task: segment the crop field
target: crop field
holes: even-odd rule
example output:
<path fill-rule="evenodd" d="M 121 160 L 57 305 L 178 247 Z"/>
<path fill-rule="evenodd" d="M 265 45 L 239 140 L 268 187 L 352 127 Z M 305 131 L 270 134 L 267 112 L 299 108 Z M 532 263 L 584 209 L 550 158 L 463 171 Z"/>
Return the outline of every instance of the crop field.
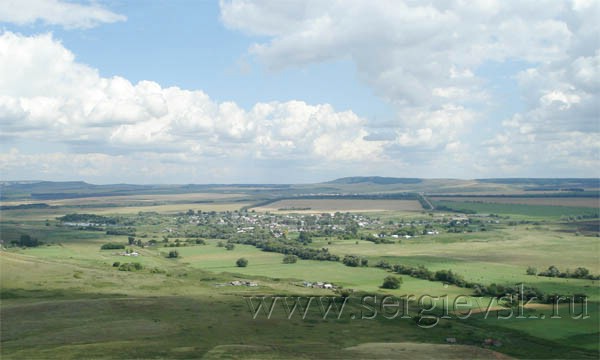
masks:
<path fill-rule="evenodd" d="M 76 206 L 80 205 L 91 206 L 95 205 L 99 207 L 106 206 L 130 206 L 133 204 L 146 205 L 151 205 L 169 203 L 183 203 L 206 202 L 210 202 L 230 199 L 243 198 L 245 194 L 229 193 L 216 193 L 211 193 L 168 194 L 144 195 L 111 196 L 91 197 L 84 197 L 69 199 L 41 200 L 22 200 L 6 201 L 1 204 L 11 206 L 26 204 L 44 203 L 53 206 Z"/>
<path fill-rule="evenodd" d="M 575 207 L 571 206 L 554 206 L 526 204 L 487 202 L 479 202 L 441 200 L 433 202 L 436 208 L 442 209 L 444 207 L 458 211 L 470 211 L 483 214 L 499 214 L 516 215 L 543 218 L 547 217 L 554 218 L 569 216 L 597 216 L 600 210 L 597 208 L 582 206 Z"/>
<path fill-rule="evenodd" d="M 437 202 L 442 201 L 465 202 L 487 203 L 504 204 L 512 204 L 535 205 L 550 206 L 573 207 L 582 208 L 580 207 L 597 208 L 600 206 L 600 199 L 596 198 L 580 197 L 532 197 L 528 198 L 524 197 L 479 197 L 475 196 L 449 197 L 436 197 L 434 196 L 429 199 Z"/>
<path fill-rule="evenodd" d="M 467 355 L 479 358 L 597 358 L 600 321 L 600 280 L 567 275 L 582 267 L 593 276 L 600 274 L 597 218 L 574 218 L 594 208 L 519 204 L 486 204 L 461 201 L 459 206 L 495 206 L 492 217 L 480 208 L 475 215 L 439 210 L 424 213 L 417 201 L 398 200 L 314 199 L 282 200 L 260 208 L 242 209 L 252 202 L 238 202 L 226 197 L 203 203 L 172 197 L 162 205 L 139 206 L 142 195 L 129 203 L 107 207 L 95 201 L 38 209 L 3 210 L 0 219 L 1 354 L 3 359 L 108 357 L 113 358 L 287 358 L 410 357 L 459 359 Z M 545 294 L 586 296 L 585 319 L 579 319 L 568 303 L 561 303 L 555 308 L 564 316 L 552 320 L 553 305 L 540 299 L 522 308 L 527 318 L 515 318 L 520 308 L 507 305 L 502 299 L 456 283 L 395 273 L 392 268 L 377 267 L 380 262 L 426 269 L 433 274 L 450 269 L 466 281 L 483 286 L 523 284 Z M 288 299 L 348 299 L 347 309 L 324 316 L 322 302 L 307 311 L 305 318 L 271 299 L 282 296 Z M 403 306 L 403 317 L 379 305 L 365 306 L 365 298 L 382 300 L 386 295 Z M 461 308 L 453 303 L 462 297 L 471 305 L 473 316 L 460 321 Z M 567 273 L 562 278 L 537 275 L 552 265 Z M 402 278 L 399 288 L 382 288 L 385 277 Z M 263 309 L 255 313 L 247 298 L 267 299 Z M 433 327 L 420 326 L 424 313 L 439 319 Z M 307 287 L 304 282 L 332 284 L 333 289 Z M 36 246 L 15 245 L 32 238 L 42 242 Z M 252 282 L 257 286 L 232 286 L 235 281 Z M 350 266 L 346 262 L 350 256 L 363 262 Z M 67 214 L 76 220 L 74 225 L 60 219 Z M 512 311 L 514 316 L 502 321 L 498 316 Z M 570 215 L 559 215 L 554 208 L 568 209 Z M 491 337 L 501 345 L 489 346 L 484 342 Z M 285 263 L 288 254 L 297 254 L 292 263 Z M 121 245 L 114 249 L 100 249 L 107 244 Z M 236 264 L 241 257 L 247 260 L 246 267 Z M 378 316 L 364 318 L 375 308 Z M 535 275 L 526 275 L 529 267 L 535 268 Z M 446 338 L 456 338 L 456 344 L 448 344 Z M 121 266 L 138 262 L 138 268 Z M 412 303 L 399 301 L 413 296 Z M 440 317 L 448 310 L 450 317 Z M 547 319 L 533 318 L 543 314 Z"/>
<path fill-rule="evenodd" d="M 417 200 L 369 200 L 347 199 L 287 199 L 274 202 L 267 205 L 253 208 L 253 210 L 262 212 L 269 211 L 273 212 L 277 211 L 282 212 L 369 212 L 394 211 L 419 211 L 424 210 Z"/>

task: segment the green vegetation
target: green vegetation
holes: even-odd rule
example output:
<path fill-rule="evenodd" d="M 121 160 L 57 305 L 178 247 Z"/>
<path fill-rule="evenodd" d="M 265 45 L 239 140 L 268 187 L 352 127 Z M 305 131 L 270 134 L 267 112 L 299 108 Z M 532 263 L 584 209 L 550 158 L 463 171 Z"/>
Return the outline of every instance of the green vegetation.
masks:
<path fill-rule="evenodd" d="M 12 240 L 11 243 L 13 246 L 26 247 L 35 247 L 39 246 L 43 244 L 43 242 L 41 242 L 36 238 L 34 238 L 27 234 L 24 234 L 20 236 L 19 240 Z"/>
<path fill-rule="evenodd" d="M 132 263 L 123 263 L 119 265 L 118 270 L 121 271 L 138 271 L 143 269 L 143 267 L 140 263 L 136 262 Z"/>
<path fill-rule="evenodd" d="M 102 250 L 108 250 L 121 249 L 125 249 L 125 245 L 124 244 L 112 243 L 105 243 L 107 244 L 103 244 L 100 248 Z"/>
<path fill-rule="evenodd" d="M 578 216 L 582 218 L 598 218 L 600 215 L 600 209 L 596 208 L 582 207 L 560 206 L 527 205 L 525 204 L 507 204 L 483 202 L 469 202 L 447 201 L 435 201 L 434 204 L 437 210 L 444 211 L 451 211 L 469 214 L 509 214 L 527 216 L 542 218 L 557 218 L 567 216 Z"/>
<path fill-rule="evenodd" d="M 285 264 L 293 264 L 297 262 L 298 258 L 296 255 L 285 255 L 282 261 Z"/>
<path fill-rule="evenodd" d="M 600 280 L 600 275 L 591 275 L 589 269 L 583 267 L 577 267 L 574 271 L 570 271 L 568 268 L 565 272 L 561 272 L 556 266 L 552 265 L 548 267 L 548 269 L 537 274 L 538 276 L 555 277 L 566 278 L 583 279 Z M 528 275 L 534 275 L 536 273 L 530 274 L 528 270 Z"/>
<path fill-rule="evenodd" d="M 0 250 L 0 302 L 1 358 L 297 358 L 386 357 L 418 353 L 423 357 L 502 358 L 503 354 L 517 358 L 599 358 L 600 296 L 598 254 L 598 220 L 572 206 L 558 207 L 570 210 L 564 216 L 552 209 L 541 214 L 535 205 L 487 204 L 496 210 L 465 214 L 439 210 L 416 211 L 392 210 L 372 200 L 368 211 L 262 213 L 242 210 L 248 204 L 289 195 L 295 187 L 223 188 L 236 192 L 235 198 L 216 190 L 205 198 L 179 195 L 138 199 L 106 196 L 94 200 L 77 198 L 74 183 L 59 192 L 76 194 L 60 203 L 57 195 L 46 190 L 49 206 L 3 209 L 0 221 L 2 243 L 13 245 Z M 317 307 L 304 320 L 296 313 L 290 319 L 284 308 L 275 308 L 272 319 L 253 318 L 244 299 L 248 296 L 277 296 L 294 298 L 306 296 L 348 298 L 348 316 L 323 318 Z M 383 296 L 447 297 L 451 318 L 436 321 L 426 315 L 443 315 L 443 304 L 422 315 L 416 301 L 409 304 L 410 319 L 384 318 L 380 301 Z M 373 184 L 356 181 L 329 185 L 355 194 L 363 190 L 398 192 L 408 186 L 423 189 L 432 184 L 428 179 L 415 183 Z M 377 296 L 378 317 L 362 321 L 359 316 L 371 313 L 359 303 L 363 296 Z M 472 317 L 465 320 L 456 319 L 458 298 L 475 305 Z M 524 309 L 524 318 L 495 319 L 497 314 L 519 313 L 520 300 L 532 300 Z M 583 296 L 587 296 L 588 319 L 576 319 Z M 569 189 L 577 185 L 510 185 L 501 189 L 523 186 L 555 186 Z M 500 185 L 480 182 L 468 192 Z M 487 338 L 500 340 L 501 346 L 484 346 Z M 556 303 L 562 318 L 550 318 Z M 446 338 L 455 338 L 458 344 L 446 345 Z M 33 239 L 45 246 L 26 246 Z M 307 185 L 304 194 L 319 193 Z M 357 199 L 356 208 L 371 200 Z M 492 309 L 485 319 L 486 307 L 491 301 Z M 572 314 L 570 301 L 578 302 Z M 446 184 L 455 191 L 458 183 Z"/>
<path fill-rule="evenodd" d="M 401 277 L 389 276 L 387 276 L 384 280 L 382 285 L 381 287 L 385 289 L 399 289 L 402 283 L 403 282 Z"/>

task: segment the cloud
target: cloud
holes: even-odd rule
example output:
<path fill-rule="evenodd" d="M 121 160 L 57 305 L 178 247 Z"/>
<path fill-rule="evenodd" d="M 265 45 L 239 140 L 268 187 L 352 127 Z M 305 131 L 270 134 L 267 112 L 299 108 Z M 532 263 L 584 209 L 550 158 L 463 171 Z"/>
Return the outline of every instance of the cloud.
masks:
<path fill-rule="evenodd" d="M 392 158 L 403 155 L 432 165 L 447 157 L 444 151 L 482 147 L 489 150 L 486 154 L 460 157 L 461 161 L 474 163 L 470 171 L 499 177 L 498 168 L 511 169 L 513 174 L 537 174 L 530 165 L 542 162 L 547 170 L 557 176 L 570 167 L 569 157 L 579 157 L 580 168 L 572 169 L 581 174 L 597 175 L 598 171 L 587 165 L 600 165 L 598 156 L 599 80 L 598 36 L 600 3 L 592 1 L 527 1 L 517 4 L 495 0 L 414 2 L 410 1 L 284 2 L 271 1 L 221 0 L 221 20 L 228 28 L 259 36 L 247 51 L 273 71 L 339 59 L 351 59 L 355 64 L 359 78 L 396 109 L 396 117 L 388 122 L 387 136 L 382 135 L 386 131 L 370 131 L 371 123 L 365 125 L 371 139 L 386 139 L 384 154 Z M 479 70 L 488 64 L 505 64 L 524 63 L 528 70 L 497 75 L 514 82 L 523 95 L 524 107 L 514 103 L 501 103 L 494 95 L 500 85 Z M 499 108 L 526 108 L 501 121 L 495 119 L 493 111 Z M 510 140 L 496 148 L 493 139 L 500 134 Z M 580 135 L 585 140 L 578 143 L 571 140 Z M 495 168 L 494 162 L 504 162 L 506 166 Z M 391 141 L 389 132 L 397 134 Z"/>
<path fill-rule="evenodd" d="M 141 81 L 135 84 L 122 77 L 101 77 L 96 69 L 77 62 L 74 55 L 50 34 L 27 36 L 6 32 L 0 36 L 0 124 L 3 137 L 16 143 L 23 141 L 58 144 L 77 154 L 73 159 L 82 159 L 83 154 L 91 154 L 94 163 L 104 164 L 114 160 L 120 165 L 130 160 L 134 165 L 140 160 L 136 157 L 142 154 L 156 165 L 165 163 L 187 166 L 191 163 L 201 163 L 214 168 L 222 167 L 224 162 L 233 163 L 241 162 L 247 166 L 237 170 L 242 174 L 251 161 L 290 161 L 297 165 L 317 163 L 327 166 L 336 163 L 349 163 L 359 160 L 377 161 L 384 158 L 382 141 L 368 141 L 364 139 L 369 133 L 364 127 L 366 121 L 350 111 L 337 111 L 329 104 L 312 105 L 301 101 L 258 103 L 246 110 L 233 102 L 217 103 L 201 90 L 187 90 L 176 87 L 162 87 L 153 81 Z M 24 155 L 18 151 L 4 156 L 0 161 L 13 170 L 8 164 L 43 162 L 48 163 L 53 161 L 62 164 L 70 158 L 66 155 Z"/>
<path fill-rule="evenodd" d="M 221 1 L 221 18 L 225 27 L 248 34 L 254 42 L 247 52 L 274 71 L 347 58 L 355 63 L 358 78 L 395 109 L 393 118 L 376 121 L 359 116 L 350 109 L 334 109 L 329 103 L 311 104 L 299 100 L 262 102 L 244 108 L 234 101 L 217 102 L 202 90 L 164 87 L 150 79 L 135 83 L 121 76 L 103 77 L 97 69 L 78 62 L 74 54 L 50 34 L 27 36 L 4 31 L 0 36 L 0 127 L 4 148 L 16 147 L 0 156 L 0 168 L 7 177 L 24 177 L 18 174 L 35 174 L 36 162 L 49 174 L 80 177 L 79 166 L 91 177 L 112 179 L 105 172 L 138 182 L 136 175 L 176 182 L 169 174 L 179 174 L 184 182 L 273 182 L 367 174 L 443 177 L 528 176 L 598 176 L 600 167 L 599 130 L 600 66 L 598 2 L 523 2 L 518 5 L 501 1 L 434 1 L 427 3 L 382 0 L 374 2 L 272 1 Z M 83 27 L 118 18 L 97 16 L 81 22 L 71 20 L 63 26 Z M 50 20 L 31 15 L 24 23 Z M 492 63 L 505 70 L 485 71 Z M 78 7 L 101 9 L 96 4 Z M 509 91 L 511 98 L 496 96 Z M 45 145 L 57 151 L 39 150 Z"/>
<path fill-rule="evenodd" d="M 27 25 L 36 23 L 38 21 L 48 25 L 56 25 L 64 27 L 68 29 L 85 29 L 95 27 L 102 23 L 112 23 L 126 20 L 125 16 L 112 12 L 93 2 L 86 4 L 81 4 L 57 0 L 4 0 L 0 5 L 0 22 L 12 23 L 19 25 Z"/>

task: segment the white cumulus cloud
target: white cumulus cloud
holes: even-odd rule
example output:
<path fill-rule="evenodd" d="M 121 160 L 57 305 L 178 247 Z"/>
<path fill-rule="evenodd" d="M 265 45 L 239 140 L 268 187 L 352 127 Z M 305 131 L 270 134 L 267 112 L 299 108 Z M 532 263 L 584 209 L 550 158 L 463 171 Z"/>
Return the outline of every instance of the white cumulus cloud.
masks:
<path fill-rule="evenodd" d="M 107 9 L 92 1 L 86 4 L 57 0 L 3 0 L 0 4 L 0 22 L 12 23 L 19 25 L 33 24 L 39 21 L 49 25 L 57 25 L 62 26 L 68 29 L 77 28 L 91 28 L 103 23 L 112 23 L 126 20 L 125 15 L 117 14 Z"/>

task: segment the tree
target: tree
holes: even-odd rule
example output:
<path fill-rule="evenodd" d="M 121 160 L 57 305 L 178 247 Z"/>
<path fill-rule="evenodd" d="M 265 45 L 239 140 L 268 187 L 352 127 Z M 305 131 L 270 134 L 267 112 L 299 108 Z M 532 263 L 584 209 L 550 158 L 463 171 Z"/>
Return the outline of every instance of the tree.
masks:
<path fill-rule="evenodd" d="M 37 239 L 30 236 L 31 235 L 23 234 L 25 235 L 21 235 L 19 240 L 13 240 L 11 243 L 17 246 L 26 247 L 36 247 L 43 243 L 37 240 L 39 239 Z"/>
<path fill-rule="evenodd" d="M 553 265 L 549 267 L 548 268 L 547 270 L 540 273 L 539 275 L 541 276 L 554 277 L 558 277 L 560 274 L 560 270 L 555 266 Z"/>
<path fill-rule="evenodd" d="M 225 246 L 226 250 L 233 250 L 235 247 L 235 245 L 230 243 L 229 243 Z"/>
<path fill-rule="evenodd" d="M 286 264 L 292 264 L 297 262 L 298 257 L 296 255 L 288 254 L 290 255 L 285 255 L 283 259 L 283 263 Z"/>
<path fill-rule="evenodd" d="M 401 277 L 395 277 L 390 275 L 385 278 L 381 287 L 387 289 L 399 289 L 402 283 L 403 282 Z"/>
<path fill-rule="evenodd" d="M 358 267 L 361 263 L 361 262 L 360 258 L 354 255 L 346 255 L 343 259 L 342 261 L 344 265 L 352 267 Z"/>
<path fill-rule="evenodd" d="M 529 275 L 536 275 L 537 273 L 537 269 L 535 267 L 529 266 L 526 271 L 526 274 Z"/>
<path fill-rule="evenodd" d="M 125 245 L 124 244 L 112 243 L 106 243 L 101 246 L 101 250 L 108 250 L 121 249 L 125 249 Z"/>
<path fill-rule="evenodd" d="M 236 261 L 236 265 L 239 267 L 246 267 L 248 264 L 248 260 L 244 258 L 240 258 Z"/>
<path fill-rule="evenodd" d="M 128 239 L 128 244 L 130 245 L 134 245 L 135 241 L 135 238 L 131 236 L 129 236 Z"/>
<path fill-rule="evenodd" d="M 173 250 L 169 252 L 168 257 L 169 258 L 178 258 L 179 256 L 179 254 L 177 250 Z"/>
<path fill-rule="evenodd" d="M 298 241 L 305 244 L 311 243 L 312 241 L 311 237 L 309 233 L 305 231 L 301 231 L 299 235 L 299 237 Z"/>

